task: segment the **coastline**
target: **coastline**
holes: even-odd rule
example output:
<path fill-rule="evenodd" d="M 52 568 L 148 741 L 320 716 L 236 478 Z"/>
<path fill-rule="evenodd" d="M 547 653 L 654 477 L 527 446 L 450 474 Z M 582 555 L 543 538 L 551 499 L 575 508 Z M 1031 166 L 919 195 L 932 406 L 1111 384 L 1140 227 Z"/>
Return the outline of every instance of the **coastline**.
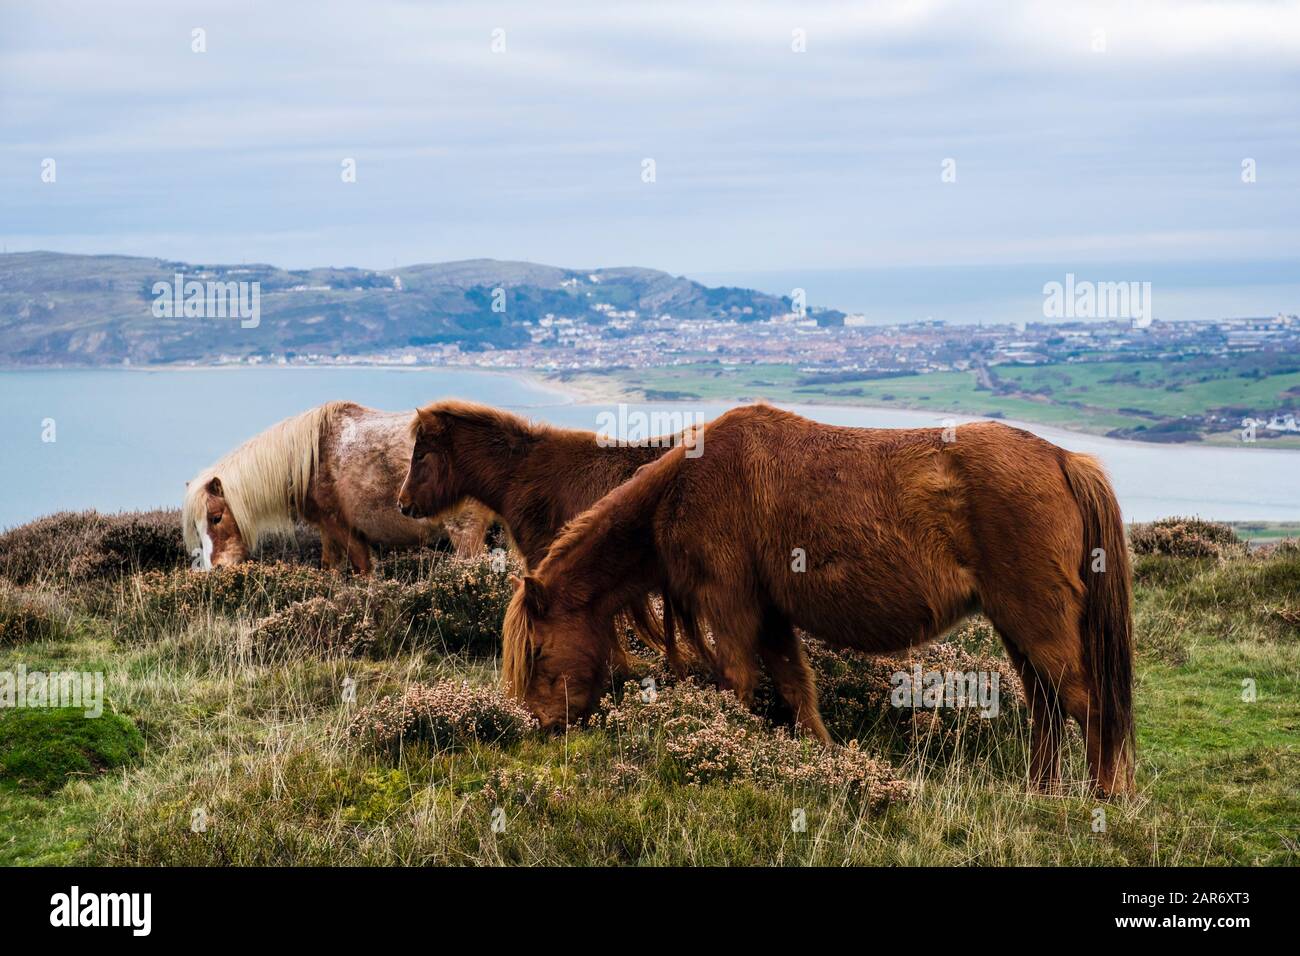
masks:
<path fill-rule="evenodd" d="M 977 421 L 995 421 L 1045 436 L 1080 437 L 1115 446 L 1172 450 L 1204 448 L 1300 452 L 1300 444 L 1282 445 L 1266 439 L 1250 448 L 1239 442 L 1204 441 L 1175 443 L 1145 442 L 1132 439 L 1110 437 L 1103 432 L 1077 428 L 1065 428 L 1058 424 L 984 415 L 975 412 L 957 411 L 940 413 L 933 409 L 902 404 L 886 405 L 808 400 L 791 401 L 767 400 L 780 407 L 849 410 L 890 414 L 903 412 L 932 414 L 937 422 L 944 418 L 951 418 L 961 424 Z M 695 400 L 647 400 L 608 376 L 585 374 L 580 381 L 561 381 L 551 373 L 543 373 L 532 370 L 520 370 L 517 376 L 541 387 L 549 387 L 567 392 L 577 405 L 605 405 L 622 403 L 673 406 L 738 403 L 754 400 L 736 396 Z"/>
<path fill-rule="evenodd" d="M 741 403 L 755 399 L 741 396 L 716 396 L 706 399 L 665 399 L 650 401 L 614 377 L 596 372 L 584 372 L 565 380 L 560 373 L 527 368 L 506 369 L 467 365 L 420 365 L 380 362 L 350 363 L 289 363 L 196 365 L 178 364 L 91 366 L 84 365 L 0 366 L 0 372 L 117 371 L 148 373 L 171 372 L 216 372 L 261 369 L 290 370 L 376 370 L 412 373 L 463 373 L 500 376 L 523 382 L 557 396 L 557 405 L 611 405 L 620 403 L 677 406 Z M 1211 438 L 1199 442 L 1165 443 L 1110 437 L 1103 432 L 1038 421 L 991 416 L 975 412 L 938 410 L 901 403 L 887 405 L 809 400 L 766 399 L 781 407 L 850 410 L 889 414 L 904 412 L 933 414 L 936 422 L 949 417 L 960 423 L 991 420 L 1048 436 L 1080 437 L 1122 447 L 1158 448 L 1167 450 L 1205 448 L 1250 450 L 1243 443 Z M 1254 444 L 1253 449 L 1300 453 L 1300 443 L 1281 444 L 1267 439 Z"/>

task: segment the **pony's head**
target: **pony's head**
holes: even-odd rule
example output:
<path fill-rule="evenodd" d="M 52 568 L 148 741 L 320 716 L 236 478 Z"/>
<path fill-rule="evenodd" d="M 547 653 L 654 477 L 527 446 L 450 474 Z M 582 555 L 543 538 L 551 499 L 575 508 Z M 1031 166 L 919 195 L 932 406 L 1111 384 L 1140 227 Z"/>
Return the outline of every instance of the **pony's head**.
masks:
<path fill-rule="evenodd" d="M 410 433 L 414 443 L 407 475 L 399 491 L 397 505 L 403 515 L 413 518 L 434 518 L 456 505 L 464 496 L 457 479 L 457 470 L 453 467 L 451 431 L 453 423 L 449 416 L 436 404 L 417 411 L 411 424 Z"/>
<path fill-rule="evenodd" d="M 320 434 L 347 403 L 329 403 L 278 423 L 250 439 L 187 482 L 182 511 L 182 528 L 188 552 L 197 556 L 202 569 L 239 563 L 257 550 L 263 535 L 293 533 L 295 518 L 300 517 L 319 461 Z"/>
<path fill-rule="evenodd" d="M 196 556 L 202 569 L 238 564 L 249 557 L 249 550 L 219 477 L 215 476 L 197 479 L 188 484 L 182 513 L 183 533 L 187 551 Z"/>
<path fill-rule="evenodd" d="M 596 705 L 601 688 L 621 658 L 621 649 L 616 639 L 612 620 L 602 621 L 592 607 L 567 608 L 539 578 L 531 575 L 513 579 L 516 588 L 506 613 L 503 630 L 502 680 L 506 693 L 523 703 L 538 719 L 543 730 L 557 731 L 588 716 Z"/>

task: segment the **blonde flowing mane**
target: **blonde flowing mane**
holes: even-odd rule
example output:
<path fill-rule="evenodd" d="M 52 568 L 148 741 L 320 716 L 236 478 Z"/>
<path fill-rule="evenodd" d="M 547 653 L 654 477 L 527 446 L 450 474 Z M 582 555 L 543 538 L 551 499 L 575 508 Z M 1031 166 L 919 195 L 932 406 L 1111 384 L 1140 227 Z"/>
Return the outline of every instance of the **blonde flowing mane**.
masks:
<path fill-rule="evenodd" d="M 321 431 L 330 425 L 335 413 L 347 403 L 332 402 L 279 422 L 247 441 L 201 472 L 188 483 L 182 510 L 183 532 L 187 551 L 199 546 L 196 522 L 206 520 L 205 489 L 213 476 L 219 479 L 229 508 L 250 551 L 254 550 L 262 537 L 269 534 L 292 532 L 295 519 L 299 518 L 311 479 L 318 466 Z"/>

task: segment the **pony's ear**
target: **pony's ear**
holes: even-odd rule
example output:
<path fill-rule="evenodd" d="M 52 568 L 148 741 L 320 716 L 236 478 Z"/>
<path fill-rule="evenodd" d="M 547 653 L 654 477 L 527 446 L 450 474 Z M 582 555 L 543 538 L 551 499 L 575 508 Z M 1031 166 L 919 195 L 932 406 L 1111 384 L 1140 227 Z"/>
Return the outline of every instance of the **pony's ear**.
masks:
<path fill-rule="evenodd" d="M 446 429 L 446 423 L 442 414 L 438 411 L 427 409 L 421 409 L 416 411 L 415 419 L 413 425 L 412 434 L 416 441 L 426 438 L 437 438 Z"/>
<path fill-rule="evenodd" d="M 219 478 L 214 476 L 207 484 L 206 489 L 209 494 L 220 497 L 224 497 L 223 491 L 223 487 Z"/>
<path fill-rule="evenodd" d="M 531 575 L 526 575 L 522 582 L 525 606 L 531 617 L 540 618 L 546 615 L 549 597 L 543 584 L 539 579 Z"/>

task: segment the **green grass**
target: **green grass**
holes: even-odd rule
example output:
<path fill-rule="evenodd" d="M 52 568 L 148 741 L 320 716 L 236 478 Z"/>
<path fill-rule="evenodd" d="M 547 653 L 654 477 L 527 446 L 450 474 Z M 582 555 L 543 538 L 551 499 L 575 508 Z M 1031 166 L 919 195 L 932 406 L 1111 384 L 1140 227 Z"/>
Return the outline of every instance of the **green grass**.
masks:
<path fill-rule="evenodd" d="M 1216 369 L 1180 363 L 1144 362 L 1099 362 L 1048 366 L 1000 366 L 995 371 L 1000 379 L 1014 383 L 1023 390 L 1049 388 L 1056 401 L 1076 401 L 1099 407 L 1140 409 L 1162 417 L 1176 417 L 1201 413 L 1207 409 L 1231 406 L 1271 409 L 1289 404 L 1283 393 L 1300 385 L 1300 372 L 1270 375 L 1258 378 L 1242 377 L 1239 366 L 1227 363 Z"/>
<path fill-rule="evenodd" d="M 531 735 L 507 747 L 476 743 L 449 753 L 416 744 L 396 758 L 344 745 L 341 732 L 358 709 L 413 682 L 448 677 L 486 684 L 496 680 L 492 655 L 446 652 L 434 641 L 367 658 L 322 658 L 305 651 L 268 660 L 246 652 L 251 617 L 236 610 L 197 614 L 140 632 L 123 629 L 139 617 L 126 595 L 116 605 L 97 596 L 98 613 L 76 615 L 65 638 L 0 648 L 0 667 L 102 669 L 119 723 L 90 731 L 97 721 L 51 715 L 3 715 L 0 730 L 20 717 L 19 753 L 50 745 L 117 742 L 123 756 L 60 774 L 47 773 L 35 789 L 7 777 L 0 787 L 0 863 L 117 865 L 492 864 L 968 865 L 972 864 L 1165 865 L 1300 864 L 1300 631 L 1286 614 L 1300 610 L 1300 556 L 1211 559 L 1143 558 L 1137 566 L 1139 792 L 1131 798 L 1100 804 L 1085 788 L 1079 735 L 1071 734 L 1065 794 L 1049 798 L 1026 792 L 1024 728 L 1012 721 L 955 750 L 881 726 L 862 728 L 864 748 L 888 758 L 911 787 L 910 796 L 886 806 L 866 806 L 833 788 L 745 782 L 688 785 L 670 760 L 633 760 L 633 739 L 610 729 L 574 729 L 560 738 Z M 127 719 L 140 729 L 144 746 L 128 745 Z M 1106 812 L 1105 832 L 1092 827 L 1099 806 Z M 1253 681 L 1255 700 L 1243 700 L 1244 681 Z M 525 783 L 502 789 L 494 782 L 508 777 Z M 344 686 L 356 686 L 356 702 L 345 701 Z M 77 591 L 57 595 L 75 606 Z M 806 829 L 791 827 L 801 809 Z"/>
<path fill-rule="evenodd" d="M 577 379 L 593 385 L 616 386 L 639 398 L 661 396 L 708 401 L 768 400 L 773 402 L 891 406 L 943 413 L 989 415 L 1094 433 L 1133 428 L 1225 407 L 1249 407 L 1263 414 L 1298 404 L 1288 390 L 1300 387 L 1300 372 L 1243 377 L 1250 363 L 1226 361 L 1216 368 L 1201 362 L 1097 362 L 1040 366 L 996 366 L 992 371 L 1003 383 L 1014 386 L 1019 394 L 1000 395 L 978 388 L 974 371 L 937 372 L 897 378 L 850 380 L 832 384 L 798 385 L 804 374 L 792 365 L 769 364 L 734 366 L 704 362 L 678 366 L 616 371 Z M 1264 447 L 1300 447 L 1300 437 L 1258 439 Z M 1216 443 L 1236 443 L 1240 440 L 1235 430 L 1209 435 Z"/>

